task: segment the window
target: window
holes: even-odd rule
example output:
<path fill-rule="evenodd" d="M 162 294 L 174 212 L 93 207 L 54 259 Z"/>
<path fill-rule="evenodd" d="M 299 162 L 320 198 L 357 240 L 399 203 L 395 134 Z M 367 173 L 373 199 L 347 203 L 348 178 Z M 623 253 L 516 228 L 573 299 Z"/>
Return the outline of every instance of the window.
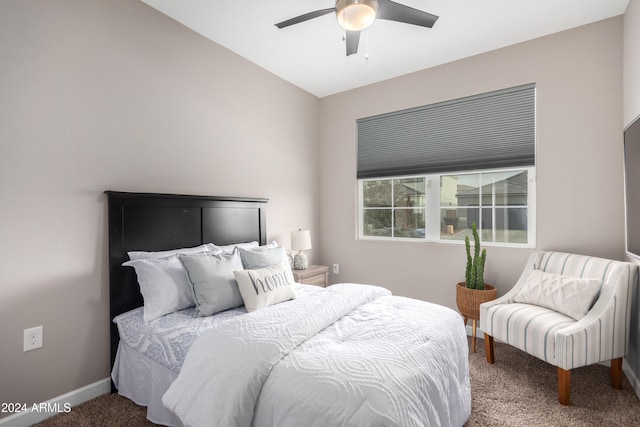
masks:
<path fill-rule="evenodd" d="M 422 240 L 438 242 L 464 241 L 473 223 L 477 225 L 484 243 L 535 246 L 535 83 L 520 86 L 361 119 L 357 120 L 358 133 L 359 237 L 366 238 Z"/>
<path fill-rule="evenodd" d="M 389 238 L 437 242 L 462 241 L 471 234 L 471 224 L 476 223 L 484 243 L 534 246 L 535 240 L 533 222 L 535 199 L 535 167 L 506 170 L 492 170 L 473 172 L 360 180 L 360 238 Z"/>
<path fill-rule="evenodd" d="M 533 168 L 524 170 L 496 171 L 450 175 L 441 175 L 440 180 L 440 218 L 443 225 L 440 234 L 440 240 L 464 240 L 473 222 L 477 224 L 483 242 L 526 244 L 533 240 L 529 235 L 529 206 L 534 192 L 530 191 L 529 177 L 533 175 Z"/>
<path fill-rule="evenodd" d="M 370 236 L 416 238 L 425 238 L 425 220 L 426 216 L 425 205 L 425 177 L 405 178 L 362 181 L 363 235 Z"/>

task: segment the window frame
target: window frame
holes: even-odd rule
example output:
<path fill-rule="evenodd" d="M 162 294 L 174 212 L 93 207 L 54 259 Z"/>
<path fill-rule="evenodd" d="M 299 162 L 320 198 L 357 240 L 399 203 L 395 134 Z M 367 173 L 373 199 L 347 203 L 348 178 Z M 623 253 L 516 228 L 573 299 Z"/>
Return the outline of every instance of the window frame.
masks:
<path fill-rule="evenodd" d="M 357 222 L 357 239 L 365 241 L 383 241 L 406 242 L 445 244 L 464 245 L 464 240 L 442 239 L 440 230 L 441 206 L 440 180 L 442 176 L 484 174 L 511 172 L 518 171 L 527 171 L 527 243 L 498 242 L 481 240 L 485 246 L 532 248 L 536 248 L 536 166 L 521 167 L 443 172 L 431 174 L 404 175 L 357 179 Z M 364 181 L 392 180 L 392 204 L 393 202 L 393 180 L 398 179 L 416 178 L 425 177 L 425 236 L 413 238 L 388 236 L 374 236 L 364 235 L 364 214 L 366 209 L 376 209 L 364 207 Z M 392 234 L 394 227 L 394 212 L 396 208 L 392 205 L 388 209 L 392 210 L 391 221 Z M 502 207 L 506 209 L 510 205 L 500 206 L 492 204 L 490 208 Z M 490 207 L 479 205 L 478 209 L 483 210 Z"/>

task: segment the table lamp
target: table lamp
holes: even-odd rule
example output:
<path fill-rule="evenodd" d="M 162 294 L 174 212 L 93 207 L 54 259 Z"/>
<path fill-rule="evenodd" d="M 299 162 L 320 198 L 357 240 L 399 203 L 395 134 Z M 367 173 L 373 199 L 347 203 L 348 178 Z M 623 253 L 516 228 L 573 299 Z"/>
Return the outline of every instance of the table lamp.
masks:
<path fill-rule="evenodd" d="M 303 270 L 308 268 L 308 262 L 306 254 L 302 251 L 312 249 L 310 234 L 310 230 L 300 230 L 298 231 L 291 231 L 291 249 L 298 252 L 294 257 L 293 266 L 294 270 Z"/>

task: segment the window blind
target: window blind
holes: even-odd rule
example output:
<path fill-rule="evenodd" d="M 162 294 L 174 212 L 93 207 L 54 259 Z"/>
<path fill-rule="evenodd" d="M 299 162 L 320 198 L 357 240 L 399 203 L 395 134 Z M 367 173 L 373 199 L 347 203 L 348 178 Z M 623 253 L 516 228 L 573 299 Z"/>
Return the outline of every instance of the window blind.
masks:
<path fill-rule="evenodd" d="M 520 86 L 361 119 L 357 119 L 358 145 L 357 178 L 368 178 L 513 167 L 535 166 L 535 84 Z"/>

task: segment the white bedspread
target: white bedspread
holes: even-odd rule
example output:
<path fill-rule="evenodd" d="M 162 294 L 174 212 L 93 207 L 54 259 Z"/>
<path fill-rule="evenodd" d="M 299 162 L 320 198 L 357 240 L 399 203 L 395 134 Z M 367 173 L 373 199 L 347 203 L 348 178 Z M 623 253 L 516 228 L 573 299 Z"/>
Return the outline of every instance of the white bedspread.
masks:
<path fill-rule="evenodd" d="M 231 319 L 204 334 L 193 344 L 180 373 L 163 398 L 163 403 L 178 416 L 185 426 L 281 426 L 462 426 L 470 414 L 471 400 L 468 370 L 468 348 L 465 330 L 458 314 L 448 308 L 415 300 L 391 296 L 386 289 L 366 285 L 342 284 L 321 289 L 304 297 Z"/>

